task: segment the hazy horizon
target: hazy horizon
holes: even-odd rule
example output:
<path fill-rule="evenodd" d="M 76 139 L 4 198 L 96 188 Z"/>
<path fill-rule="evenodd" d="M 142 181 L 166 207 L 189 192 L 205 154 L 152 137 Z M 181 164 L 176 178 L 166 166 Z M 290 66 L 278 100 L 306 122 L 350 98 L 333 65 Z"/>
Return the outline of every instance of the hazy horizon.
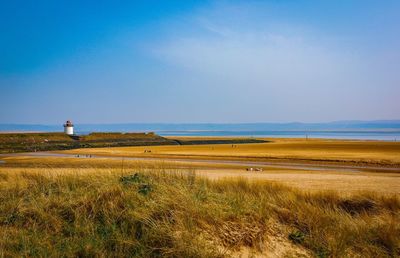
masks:
<path fill-rule="evenodd" d="M 341 121 L 319 122 L 300 122 L 296 121 L 286 122 L 259 122 L 237 123 L 168 123 L 166 122 L 162 123 L 152 122 L 142 123 L 138 122 L 124 123 L 77 123 L 73 121 L 72 122 L 76 128 L 81 128 L 81 130 L 92 130 L 97 128 L 96 132 L 104 128 L 109 131 L 109 128 L 121 128 L 123 132 L 128 127 L 135 128 L 163 128 L 175 130 L 190 130 L 195 128 L 200 129 L 220 128 L 219 130 L 225 129 L 230 130 L 234 128 L 242 130 L 249 130 L 262 129 L 260 130 L 276 129 L 281 130 L 287 128 L 296 128 L 301 130 L 315 128 L 335 129 L 342 128 L 356 128 L 363 129 L 367 128 L 378 129 L 382 129 L 386 128 L 391 129 L 400 129 L 400 120 L 373 120 L 369 121 L 353 120 L 345 120 Z M 0 131 L 16 128 L 47 128 L 58 128 L 58 130 L 62 130 L 63 123 L 48 124 L 43 124 L 4 123 L 0 123 Z"/>
<path fill-rule="evenodd" d="M 399 120 L 400 100 L 400 28 L 400 1 L 342 0 L 329 2 L 315 1 L 148 1 L 141 3 L 134 1 L 73 2 L 69 1 L 22 1 L 0 2 L 0 124 L 59 124 L 70 118 L 76 123 L 95 124 L 151 123 L 245 123 L 264 122 L 285 123 L 293 121 L 321 123 L 348 120 Z"/>
<path fill-rule="evenodd" d="M 106 123 L 108 122 L 100 123 L 91 123 L 80 121 L 77 124 L 75 120 L 68 119 L 54 123 L 6 123 L 0 122 L 0 125 L 33 125 L 54 126 L 58 125 L 63 124 L 68 120 L 72 122 L 73 124 L 94 125 L 98 124 L 103 125 L 112 125 L 135 124 L 168 124 L 172 125 L 177 124 L 175 125 L 184 124 L 191 124 L 195 125 L 197 124 L 201 125 L 210 124 L 218 124 L 225 125 L 234 124 L 238 125 L 243 124 L 336 124 L 334 123 L 344 124 L 349 123 L 347 124 L 372 123 L 386 123 L 391 124 L 391 123 L 395 124 L 400 123 L 400 119 L 386 119 L 380 120 L 382 119 L 374 120 L 345 120 L 325 121 L 327 122 L 319 121 L 313 121 L 309 122 L 299 121 L 279 121 L 281 122 L 273 121 L 266 121 L 244 122 L 135 122 L 137 121 L 131 122 L 122 122 Z"/>

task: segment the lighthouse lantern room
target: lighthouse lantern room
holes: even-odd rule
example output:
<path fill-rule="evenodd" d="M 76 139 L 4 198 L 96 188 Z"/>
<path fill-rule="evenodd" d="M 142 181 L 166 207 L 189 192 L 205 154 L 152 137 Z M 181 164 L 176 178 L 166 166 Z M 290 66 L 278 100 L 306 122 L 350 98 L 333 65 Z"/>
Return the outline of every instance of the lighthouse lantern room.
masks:
<path fill-rule="evenodd" d="M 64 125 L 63 124 L 64 128 L 64 133 L 68 135 L 72 135 L 74 134 L 74 130 L 72 122 L 69 120 L 68 119 Z"/>

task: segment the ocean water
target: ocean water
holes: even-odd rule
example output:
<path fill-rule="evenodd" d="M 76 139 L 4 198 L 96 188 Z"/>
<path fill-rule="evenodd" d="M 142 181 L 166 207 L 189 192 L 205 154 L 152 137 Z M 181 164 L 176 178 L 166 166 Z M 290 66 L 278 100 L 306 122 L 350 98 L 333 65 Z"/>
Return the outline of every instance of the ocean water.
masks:
<path fill-rule="evenodd" d="M 91 132 L 154 132 L 162 136 L 230 136 L 253 137 L 276 137 L 299 138 L 320 138 L 343 139 L 375 140 L 400 141 L 400 120 L 380 120 L 376 121 L 340 121 L 324 123 L 300 123 L 296 122 L 288 123 L 188 123 L 137 123 L 115 124 L 87 124 L 75 123 L 75 133 L 80 134 L 87 134 Z M 62 123 L 55 125 L 13 124 L 0 124 L 0 132 L 24 131 L 39 132 L 62 132 L 63 128 Z"/>
<path fill-rule="evenodd" d="M 318 138 L 341 139 L 369 140 L 400 141 L 400 131 L 330 131 L 210 131 L 204 130 L 198 131 L 193 130 L 189 131 L 156 131 L 156 133 L 162 136 L 228 136 L 251 137 L 281 138 Z"/>

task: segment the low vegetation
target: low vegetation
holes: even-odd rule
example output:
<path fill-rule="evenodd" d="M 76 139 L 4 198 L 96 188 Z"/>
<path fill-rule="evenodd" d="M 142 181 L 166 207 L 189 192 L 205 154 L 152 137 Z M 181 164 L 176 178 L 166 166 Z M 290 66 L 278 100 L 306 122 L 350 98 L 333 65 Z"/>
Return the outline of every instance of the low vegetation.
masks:
<path fill-rule="evenodd" d="M 0 134 L 0 153 L 23 152 L 30 152 L 46 150 L 61 150 L 65 149 L 78 148 L 80 147 L 79 143 L 67 135 L 63 133 L 6 133 L 4 134 Z"/>
<path fill-rule="evenodd" d="M 101 147 L 107 147 L 130 146 L 141 146 L 164 145 L 178 145 L 175 141 L 162 137 L 154 133 L 92 133 L 78 138 L 82 147 L 86 148 Z"/>
<path fill-rule="evenodd" d="M 340 196 L 333 192 L 307 193 L 280 185 L 266 182 L 250 182 L 243 179 L 212 181 L 197 177 L 194 171 L 175 171 L 154 167 L 138 167 L 123 172 L 119 169 L 98 170 L 89 168 L 81 169 L 26 169 L 6 168 L 0 169 L 0 257 L 16 256 L 65 257 L 79 256 L 190 257 L 222 257 L 236 255 L 246 249 L 259 254 L 271 249 L 274 244 L 288 247 L 280 256 L 357 257 L 395 257 L 400 255 L 400 200 L 398 196 L 383 196 L 371 193 L 362 193 L 350 196 Z"/>
<path fill-rule="evenodd" d="M 113 132 L 105 133 L 99 132 L 78 136 L 69 136 L 63 133 L 8 133 L 0 134 L 0 153 L 27 152 L 44 151 L 61 150 L 65 150 L 81 148 L 123 147 L 128 146 L 146 146 L 169 145 L 193 145 L 216 144 L 232 144 L 255 143 L 262 143 L 266 141 L 258 139 L 237 138 L 233 139 L 198 139 L 194 140 L 186 139 L 173 139 L 162 137 L 154 133 L 125 133 Z"/>
<path fill-rule="evenodd" d="M 77 148 L 104 147 L 133 146 L 169 145 L 174 145 L 179 144 L 174 141 L 157 135 L 153 133 L 93 133 L 83 136 L 69 136 L 63 133 L 9 133 L 5 134 L 0 134 L 0 153 L 25 152 L 74 149 Z"/>

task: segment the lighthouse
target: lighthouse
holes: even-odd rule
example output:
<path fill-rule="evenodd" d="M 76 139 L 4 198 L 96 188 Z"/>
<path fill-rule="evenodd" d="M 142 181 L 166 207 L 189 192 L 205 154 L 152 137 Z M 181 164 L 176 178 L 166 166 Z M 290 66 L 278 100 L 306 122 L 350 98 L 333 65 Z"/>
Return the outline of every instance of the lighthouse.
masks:
<path fill-rule="evenodd" d="M 74 134 L 74 130 L 72 122 L 69 120 L 68 119 L 64 125 L 63 124 L 64 128 L 64 133 L 68 135 L 72 135 Z"/>

